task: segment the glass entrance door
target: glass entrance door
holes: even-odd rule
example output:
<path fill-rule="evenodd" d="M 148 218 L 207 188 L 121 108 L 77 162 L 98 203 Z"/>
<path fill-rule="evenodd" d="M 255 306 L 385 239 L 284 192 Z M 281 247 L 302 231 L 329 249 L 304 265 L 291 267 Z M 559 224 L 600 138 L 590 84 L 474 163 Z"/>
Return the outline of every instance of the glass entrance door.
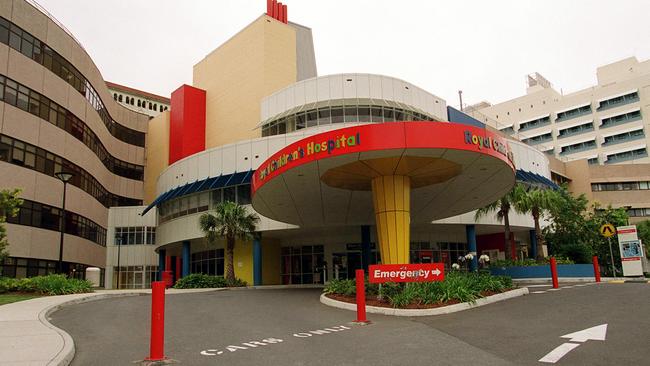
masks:
<path fill-rule="evenodd" d="M 322 245 L 317 245 L 313 246 L 282 247 L 281 272 L 282 284 L 320 284 L 324 283 L 323 269 L 325 264 L 324 261 L 324 250 Z"/>

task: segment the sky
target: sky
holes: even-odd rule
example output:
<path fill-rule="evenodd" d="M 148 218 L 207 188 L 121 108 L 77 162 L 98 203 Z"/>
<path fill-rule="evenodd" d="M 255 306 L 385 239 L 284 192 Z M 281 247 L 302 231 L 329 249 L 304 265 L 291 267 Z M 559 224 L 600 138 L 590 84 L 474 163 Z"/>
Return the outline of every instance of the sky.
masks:
<path fill-rule="evenodd" d="M 535 1 L 403 0 L 285 0 L 290 21 L 310 27 L 313 33 L 318 75 L 352 72 L 374 73 L 398 77 L 447 100 L 450 105 L 458 105 L 458 90 L 462 90 L 464 103 L 473 104 L 484 100 L 497 103 L 525 94 L 525 75 L 539 71 L 558 91 L 571 92 L 596 84 L 596 67 L 632 56 L 641 61 L 650 58 L 650 27 L 647 23 L 650 1 L 640 0 L 539 0 Z M 266 0 L 36 0 L 70 30 L 86 49 L 106 80 L 168 97 L 179 85 L 192 83 L 192 67 L 206 55 L 266 11 Z"/>

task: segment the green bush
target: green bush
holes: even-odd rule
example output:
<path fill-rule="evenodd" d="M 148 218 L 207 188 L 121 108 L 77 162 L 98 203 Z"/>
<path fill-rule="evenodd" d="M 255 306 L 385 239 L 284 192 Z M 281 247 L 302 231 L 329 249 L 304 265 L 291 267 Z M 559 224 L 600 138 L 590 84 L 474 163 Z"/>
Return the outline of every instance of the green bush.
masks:
<path fill-rule="evenodd" d="M 455 271 L 446 274 L 445 281 L 437 282 L 403 283 L 383 283 L 377 293 L 395 307 L 404 307 L 411 304 L 438 304 L 451 301 L 466 302 L 473 302 L 482 297 L 487 292 L 502 292 L 513 288 L 514 284 L 510 277 L 502 276 L 493 276 L 487 273 L 467 273 Z M 324 292 L 330 294 L 337 294 L 349 296 L 356 296 L 355 280 L 332 280 L 325 287 Z M 366 296 L 375 296 L 370 292 L 367 288 Z"/>
<path fill-rule="evenodd" d="M 566 245 L 560 248 L 557 254 L 568 258 L 576 263 L 592 263 L 592 258 L 594 253 L 593 250 L 586 245 L 582 244 L 569 244 L 571 245 Z"/>
<path fill-rule="evenodd" d="M 50 275 L 19 279 L 9 278 L 0 278 L 0 293 L 13 292 L 39 293 L 46 295 L 60 295 L 92 292 L 92 285 L 89 281 L 76 279 L 72 278 L 68 278 L 64 275 Z"/>
<path fill-rule="evenodd" d="M 221 276 L 214 276 L 197 273 L 195 274 L 191 274 L 178 280 L 174 286 L 174 288 L 180 289 L 203 288 L 212 288 L 235 287 L 242 287 L 248 284 L 244 281 L 236 278 L 233 282 L 228 282 Z"/>

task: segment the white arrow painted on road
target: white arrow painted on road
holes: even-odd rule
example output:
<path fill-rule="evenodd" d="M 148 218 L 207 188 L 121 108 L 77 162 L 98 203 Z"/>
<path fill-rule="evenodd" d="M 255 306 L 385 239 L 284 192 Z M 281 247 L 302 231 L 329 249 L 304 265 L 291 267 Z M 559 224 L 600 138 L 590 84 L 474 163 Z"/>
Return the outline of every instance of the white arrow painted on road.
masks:
<path fill-rule="evenodd" d="M 583 343 L 589 340 L 595 340 L 604 341 L 606 338 L 607 324 L 603 324 L 597 326 L 561 336 L 561 338 L 566 338 L 570 339 L 570 342 L 576 342 Z M 556 363 L 569 352 L 579 346 L 581 344 L 571 343 L 564 343 L 553 350 L 539 360 L 539 362 L 550 363 Z"/>

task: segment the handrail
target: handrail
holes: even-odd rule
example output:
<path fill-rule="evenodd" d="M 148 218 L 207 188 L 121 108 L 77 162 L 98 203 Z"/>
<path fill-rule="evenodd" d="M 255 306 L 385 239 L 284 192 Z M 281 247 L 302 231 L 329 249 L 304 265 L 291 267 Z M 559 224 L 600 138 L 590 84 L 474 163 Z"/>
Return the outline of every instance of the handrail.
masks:
<path fill-rule="evenodd" d="M 34 0 L 24 0 L 46 16 L 51 20 L 59 27 L 68 35 L 87 53 L 87 50 L 83 46 L 79 40 L 74 36 L 70 30 L 69 30 L 57 19 L 42 6 Z"/>

